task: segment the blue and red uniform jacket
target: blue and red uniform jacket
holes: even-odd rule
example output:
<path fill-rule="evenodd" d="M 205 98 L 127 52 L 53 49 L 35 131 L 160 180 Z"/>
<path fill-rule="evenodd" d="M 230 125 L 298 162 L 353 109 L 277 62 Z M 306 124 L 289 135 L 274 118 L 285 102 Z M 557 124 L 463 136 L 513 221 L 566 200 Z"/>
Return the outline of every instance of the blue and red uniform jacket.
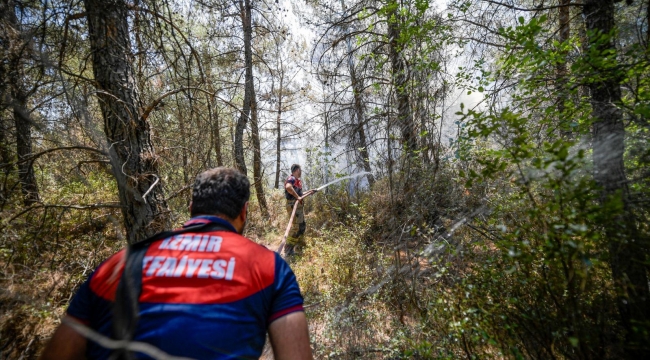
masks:
<path fill-rule="evenodd" d="M 236 359 L 259 358 L 263 349 L 267 329 L 271 322 L 290 313 L 303 310 L 303 300 L 296 278 L 288 265 L 278 254 L 239 235 L 228 222 L 214 216 L 198 216 L 186 222 L 185 226 L 208 222 L 216 222 L 231 230 L 200 233 L 187 233 L 154 242 L 150 245 L 143 260 L 142 291 L 139 300 L 140 317 L 134 340 L 149 343 L 172 355 L 201 359 Z M 124 249 L 103 262 L 81 287 L 70 303 L 67 313 L 107 337 L 112 333 L 111 308 L 124 265 Z M 86 354 L 88 359 L 106 359 L 111 355 L 111 351 L 89 341 Z M 148 358 L 141 354 L 135 354 L 141 358 Z"/>
<path fill-rule="evenodd" d="M 302 189 L 303 191 L 302 181 L 292 175 L 290 175 L 285 182 L 285 184 L 288 183 L 292 184 L 292 186 L 298 195 L 298 196 L 302 196 L 303 194 Z M 295 200 L 295 197 L 291 194 L 285 189 L 285 198 L 288 200 Z"/>

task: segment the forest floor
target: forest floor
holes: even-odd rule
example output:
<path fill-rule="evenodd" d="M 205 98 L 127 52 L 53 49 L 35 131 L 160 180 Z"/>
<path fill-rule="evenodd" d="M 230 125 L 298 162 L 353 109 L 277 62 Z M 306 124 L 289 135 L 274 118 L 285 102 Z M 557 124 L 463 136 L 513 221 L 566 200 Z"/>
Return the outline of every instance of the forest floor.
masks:
<path fill-rule="evenodd" d="M 399 272 L 406 274 L 406 269 L 419 273 L 427 272 L 429 266 L 427 260 L 413 255 L 417 252 L 386 248 L 383 254 L 378 255 L 359 241 L 364 229 L 330 221 L 323 222 L 322 213 L 306 211 L 307 228 L 306 239 L 307 245 L 300 255 L 289 261 L 300 285 L 305 301 L 305 307 L 315 359 L 400 359 L 400 344 L 417 330 L 418 323 L 408 311 L 396 311 L 395 303 L 386 302 L 386 297 L 378 294 L 394 291 L 390 280 Z M 278 228 L 253 240 L 275 251 L 281 243 L 288 216 L 284 214 L 272 213 L 271 218 Z M 267 343 L 262 359 L 273 359 L 272 352 Z M 402 266 L 396 272 L 391 264 L 396 257 Z M 410 291 L 403 288 L 398 291 Z"/>

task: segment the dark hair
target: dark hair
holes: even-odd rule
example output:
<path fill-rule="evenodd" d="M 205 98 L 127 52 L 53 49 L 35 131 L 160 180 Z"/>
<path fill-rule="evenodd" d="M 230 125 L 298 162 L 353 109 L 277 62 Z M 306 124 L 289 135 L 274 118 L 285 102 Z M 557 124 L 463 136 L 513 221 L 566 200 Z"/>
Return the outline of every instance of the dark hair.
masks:
<path fill-rule="evenodd" d="M 300 169 L 300 165 L 298 164 L 293 164 L 291 167 L 291 171 L 292 175 L 297 169 Z"/>
<path fill-rule="evenodd" d="M 232 168 L 219 167 L 203 172 L 197 176 L 193 187 L 192 200 L 191 216 L 202 215 L 222 215 L 234 220 L 237 217 L 250 197 L 250 183 L 247 177 L 237 170 Z"/>

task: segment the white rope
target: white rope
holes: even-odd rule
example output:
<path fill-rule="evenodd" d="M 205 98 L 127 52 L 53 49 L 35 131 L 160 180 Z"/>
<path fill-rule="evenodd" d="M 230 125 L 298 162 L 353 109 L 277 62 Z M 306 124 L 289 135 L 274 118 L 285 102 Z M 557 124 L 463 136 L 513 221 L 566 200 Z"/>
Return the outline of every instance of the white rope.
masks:
<path fill-rule="evenodd" d="M 157 360 L 195 360 L 191 358 L 173 356 L 168 354 L 156 347 L 150 344 L 141 342 L 120 340 L 114 340 L 107 337 L 72 319 L 66 317 L 62 319 L 62 323 L 70 327 L 81 335 L 90 340 L 105 348 L 115 350 L 125 349 L 131 351 L 145 354 Z"/>

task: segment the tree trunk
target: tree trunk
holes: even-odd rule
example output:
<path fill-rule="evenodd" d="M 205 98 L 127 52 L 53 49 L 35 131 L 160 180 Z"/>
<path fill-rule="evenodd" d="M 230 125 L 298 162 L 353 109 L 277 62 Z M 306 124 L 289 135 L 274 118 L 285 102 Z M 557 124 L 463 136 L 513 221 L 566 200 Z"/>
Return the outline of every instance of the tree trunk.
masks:
<path fill-rule="evenodd" d="M 183 176 L 183 180 L 184 184 L 189 184 L 188 165 L 188 143 L 184 140 L 188 139 L 186 131 L 186 127 L 184 119 L 187 114 L 183 114 L 184 110 L 181 104 L 177 97 L 177 104 L 176 108 L 179 113 L 177 114 L 178 120 L 179 132 L 181 140 L 181 155 L 182 167 L 181 171 Z"/>
<path fill-rule="evenodd" d="M 26 57 L 30 47 L 22 36 L 20 26 L 15 14 L 15 3 L 10 0 L 4 0 L 3 3 L 6 26 L 11 28 L 12 34 L 6 34 L 8 42 L 5 46 L 8 52 L 9 65 L 7 77 L 10 89 L 10 101 L 15 125 L 16 137 L 16 149 L 18 160 L 18 176 L 24 205 L 29 206 L 39 201 L 38 188 L 33 168 L 33 162 L 26 160 L 32 155 L 31 130 L 33 123 L 27 105 L 27 92 L 24 81 L 23 61 Z"/>
<path fill-rule="evenodd" d="M 274 188 L 279 189 L 280 187 L 279 183 L 281 162 L 281 123 L 282 107 L 284 80 L 284 69 L 280 68 L 280 83 L 278 97 L 278 111 L 276 121 L 276 128 L 277 132 L 276 143 L 276 166 Z"/>
<path fill-rule="evenodd" d="M 567 55 L 563 50 L 561 53 L 562 60 L 556 65 L 556 75 L 555 86 L 557 94 L 557 108 L 560 119 L 564 119 L 563 112 L 564 114 L 565 107 L 564 103 L 568 95 L 565 89 L 565 85 L 567 73 L 567 63 L 566 65 Z M 558 4 L 562 6 L 558 8 L 559 22 L 558 40 L 562 45 L 570 39 L 570 9 L 569 5 L 572 0 L 560 0 Z M 565 120 L 560 120 L 564 124 L 561 124 L 562 134 L 566 137 L 570 137 L 572 132 L 571 124 L 567 124 Z"/>
<path fill-rule="evenodd" d="M 424 85 L 429 74 L 428 72 L 419 75 L 416 83 L 418 84 L 416 94 L 416 103 L 415 110 L 416 118 L 419 123 L 420 131 L 422 135 L 420 138 L 420 149 L 422 149 L 422 160 L 425 167 L 429 166 L 431 162 L 430 153 L 430 149 L 432 148 L 428 131 L 427 120 L 429 116 L 427 100 L 429 96 L 428 90 L 430 86 Z"/>
<path fill-rule="evenodd" d="M 220 122 L 218 109 L 215 109 L 214 114 L 215 112 L 215 123 L 213 127 L 215 150 L 217 162 L 217 166 L 223 166 L 222 147 L 221 143 L 220 128 Z"/>
<path fill-rule="evenodd" d="M 400 128 L 403 142 L 409 155 L 412 156 L 417 149 L 417 137 L 410 106 L 410 99 L 408 91 L 408 83 L 410 74 L 405 61 L 401 54 L 402 50 L 399 43 L 400 35 L 400 17 L 398 13 L 398 7 L 394 11 L 388 15 L 388 29 L 389 57 L 391 62 L 392 72 L 392 80 L 396 95 L 397 107 L 397 123 Z"/>
<path fill-rule="evenodd" d="M 39 195 L 37 183 L 33 168 L 33 161 L 27 159 L 32 155 L 31 132 L 31 127 L 32 121 L 29 115 L 26 104 L 26 98 L 21 94 L 14 92 L 12 101 L 13 105 L 13 111 L 16 133 L 16 144 L 18 159 L 18 174 L 24 205 L 29 206 L 39 201 Z"/>
<path fill-rule="evenodd" d="M 110 159 L 118 187 L 120 201 L 129 243 L 141 240 L 169 227 L 168 211 L 163 189 L 159 182 L 158 169 L 158 159 L 151 141 L 149 125 L 139 114 L 142 107 L 135 78 L 131 49 L 127 4 L 122 0 L 84 0 L 88 24 L 94 76 L 98 94 L 99 103 L 104 121 L 104 129 L 108 142 Z"/>
<path fill-rule="evenodd" d="M 253 150 L 253 173 L 256 195 L 264 218 L 269 218 L 269 214 L 265 197 L 263 183 L 262 165 L 260 144 L 258 124 L 257 107 L 257 103 L 254 91 L 253 93 L 251 107 L 251 126 Z"/>
<path fill-rule="evenodd" d="M 7 126 L 7 120 L 3 117 L 4 110 L 0 109 L 0 164 L 3 173 L 8 174 L 11 170 L 13 166 L 10 165 L 13 160 L 7 145 L 9 141 L 9 132 Z"/>
<path fill-rule="evenodd" d="M 610 65 L 610 61 L 603 58 L 616 59 L 616 49 L 612 39 L 605 41 L 601 39 L 602 34 L 611 34 L 615 26 L 614 0 L 588 0 L 583 8 L 586 26 L 589 36 L 590 53 L 602 58 L 590 60 L 594 67 L 593 72 L 600 75 L 589 83 L 593 116 L 592 140 L 595 182 L 602 188 L 601 201 L 611 212 L 611 222 L 607 224 L 606 233 L 609 242 L 610 263 L 618 297 L 618 306 L 623 326 L 626 331 L 626 358 L 649 358 L 647 342 L 643 335 L 643 327 L 648 325 L 650 306 L 650 293 L 645 265 L 646 257 L 633 212 L 629 204 L 629 191 L 624 167 L 625 133 L 622 111 L 618 105 L 621 101 L 620 75 L 614 72 L 620 71 Z M 617 210 L 616 203 L 622 203 L 622 210 Z"/>
<path fill-rule="evenodd" d="M 361 82 L 357 79 L 354 65 L 354 61 L 351 52 L 351 45 L 348 37 L 349 67 L 349 71 L 352 85 L 354 101 L 354 110 L 356 117 L 356 128 L 359 138 L 359 145 L 358 149 L 360 161 L 362 166 L 366 172 L 371 172 L 370 160 L 369 159 L 368 145 L 364 128 L 365 124 L 364 109 L 363 107 L 362 96 L 363 87 Z M 374 183 L 374 177 L 370 173 L 367 177 L 369 185 L 372 186 Z"/>
<path fill-rule="evenodd" d="M 8 175 L 13 167 L 9 165 L 14 161 L 9 149 L 10 135 L 9 127 L 10 119 L 6 117 L 6 112 L 10 107 L 10 103 L 11 99 L 7 81 L 8 70 L 6 64 L 8 59 L 9 49 L 9 34 L 0 21 L 0 41 L 2 54 L 0 52 L 0 164 L 5 175 Z M 7 0 L 2 0 L 0 3 L 0 15 L 8 14 L 10 8 Z M 6 188 L 2 184 L 2 194 L 5 195 Z"/>
<path fill-rule="evenodd" d="M 648 0 L 646 6 L 646 50 L 649 46 L 650 48 L 650 0 Z"/>
<path fill-rule="evenodd" d="M 322 90 L 324 95 L 325 95 L 323 103 L 324 129 L 324 143 L 325 147 L 324 156 L 325 163 L 323 167 L 324 167 L 324 183 L 328 183 L 329 181 L 330 160 L 331 150 L 329 146 L 330 134 L 330 119 L 329 117 L 330 113 L 327 107 L 327 102 L 331 99 L 327 93 L 328 90 L 326 86 L 322 86 Z M 329 188 L 325 188 L 325 193 L 329 195 Z"/>
<path fill-rule="evenodd" d="M 558 37 L 559 35 L 558 41 L 561 43 L 568 41 L 570 37 L 570 33 L 571 29 L 570 24 L 570 6 L 571 0 L 560 0 L 558 5 L 562 6 L 558 8 L 559 28 Z M 566 69 L 566 63 L 558 64 L 558 73 L 565 75 L 567 70 Z"/>
<path fill-rule="evenodd" d="M 247 175 L 243 145 L 243 136 L 249 117 L 253 93 L 252 56 L 252 37 L 251 8 L 250 0 L 245 0 L 245 4 L 240 0 L 240 15 L 242 22 L 244 34 L 245 79 L 245 91 L 243 104 L 241 114 L 236 126 L 235 139 L 235 166 L 245 175 Z"/>
<path fill-rule="evenodd" d="M 207 81 L 206 85 L 209 92 L 210 93 L 206 95 L 208 111 L 208 116 L 210 127 L 210 148 L 208 152 L 208 165 L 212 168 L 213 164 L 211 155 L 212 153 L 212 146 L 214 146 L 217 163 L 218 168 L 219 167 L 223 166 L 222 149 L 220 131 L 219 109 L 216 105 L 217 93 L 213 85 L 213 76 L 211 66 L 207 66 L 204 70 Z M 210 57 L 207 53 L 205 56 Z"/>
<path fill-rule="evenodd" d="M 5 96 L 6 89 L 0 88 L 0 165 L 2 168 L 2 174 L 4 175 L 0 180 L 0 211 L 4 210 L 4 207 L 9 199 L 11 191 L 7 183 L 8 177 L 13 169 L 13 164 L 12 166 L 13 158 L 9 150 L 9 132 L 8 125 L 9 121 L 5 117 L 7 106 L 5 102 L 6 98 L 8 102 L 8 96 Z M 2 72 L 4 67 L 0 64 L 0 78 L 4 78 Z M 4 81 L 0 81 L 0 87 L 3 82 Z"/>

